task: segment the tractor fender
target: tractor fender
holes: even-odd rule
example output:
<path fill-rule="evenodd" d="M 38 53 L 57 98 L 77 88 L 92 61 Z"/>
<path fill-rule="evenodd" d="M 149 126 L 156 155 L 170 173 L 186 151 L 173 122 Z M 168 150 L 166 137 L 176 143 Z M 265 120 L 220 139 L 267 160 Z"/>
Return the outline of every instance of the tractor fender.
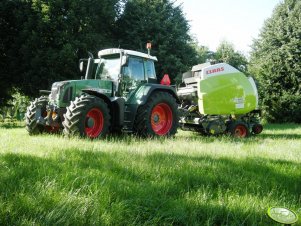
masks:
<path fill-rule="evenodd" d="M 96 89 L 83 89 L 82 92 L 87 94 L 95 96 L 100 98 L 103 99 L 108 106 L 110 110 L 111 118 L 112 121 L 111 124 L 114 127 L 122 127 L 122 126 L 124 122 L 124 114 L 125 102 L 124 98 L 118 97 L 110 97 L 101 92 L 100 90 Z"/>
<path fill-rule="evenodd" d="M 111 101 L 110 102 L 110 97 L 109 97 L 99 90 L 94 88 L 90 88 L 92 89 L 83 89 L 82 92 L 90 95 L 98 97 L 102 99 L 109 105 L 110 105 Z"/>
<path fill-rule="evenodd" d="M 177 95 L 175 88 L 171 86 L 169 86 L 158 84 L 153 84 L 149 83 L 144 85 L 139 88 L 132 99 L 131 103 L 134 104 L 142 105 L 146 103 L 149 97 L 155 92 L 161 91 L 162 92 L 166 92 L 170 94 L 175 98 L 177 103 L 180 104 L 180 101 Z"/>

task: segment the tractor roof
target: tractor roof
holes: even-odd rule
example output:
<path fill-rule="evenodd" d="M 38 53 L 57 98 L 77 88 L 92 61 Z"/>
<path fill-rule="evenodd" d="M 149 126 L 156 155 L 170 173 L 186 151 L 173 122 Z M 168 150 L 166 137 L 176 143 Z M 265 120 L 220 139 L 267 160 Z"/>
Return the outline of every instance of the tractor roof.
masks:
<path fill-rule="evenodd" d="M 98 52 L 98 56 L 101 57 L 101 56 L 122 53 L 125 55 L 128 55 L 140 57 L 157 61 L 157 57 L 156 56 L 152 56 L 147 54 L 136 51 L 121 49 L 116 48 L 113 48 L 109 49 L 105 49 Z"/>

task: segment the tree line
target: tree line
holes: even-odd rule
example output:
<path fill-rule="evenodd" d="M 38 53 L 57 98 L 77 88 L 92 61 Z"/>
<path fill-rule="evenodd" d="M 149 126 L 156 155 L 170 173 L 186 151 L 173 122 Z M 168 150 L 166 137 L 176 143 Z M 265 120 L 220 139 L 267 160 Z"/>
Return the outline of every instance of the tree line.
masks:
<path fill-rule="evenodd" d="M 258 39 L 254 41 L 249 66 L 251 74 L 255 76 L 258 81 L 262 107 L 264 114 L 268 121 L 273 122 L 294 122 L 301 123 L 301 16 L 301 0 L 285 0 L 275 8 L 271 17 L 266 20 Z"/>
<path fill-rule="evenodd" d="M 159 78 L 165 73 L 169 74 L 174 81 L 182 73 L 190 69 L 193 65 L 210 60 L 221 62 L 226 62 L 248 74 L 253 74 L 258 82 L 264 111 L 270 121 L 301 121 L 300 74 L 300 17 L 300 0 L 286 0 L 277 6 L 271 18 L 267 20 L 258 39 L 254 42 L 250 60 L 234 48 L 233 44 L 223 41 L 215 52 L 209 51 L 208 47 L 202 46 L 191 37 L 189 23 L 183 12 L 181 4 L 170 0 L 5 0 L 0 2 L 0 73 L 1 77 L 0 88 L 0 106 L 4 106 L 11 97 L 12 90 L 17 90 L 27 96 L 37 96 L 40 89 L 49 89 L 53 82 L 61 80 L 78 79 L 80 75 L 78 68 L 78 59 L 87 57 L 88 50 L 96 55 L 100 49 L 109 48 L 119 48 L 130 49 L 145 52 L 145 46 L 146 42 L 152 42 L 152 55 L 157 56 L 159 60 L 156 66 L 157 74 Z"/>

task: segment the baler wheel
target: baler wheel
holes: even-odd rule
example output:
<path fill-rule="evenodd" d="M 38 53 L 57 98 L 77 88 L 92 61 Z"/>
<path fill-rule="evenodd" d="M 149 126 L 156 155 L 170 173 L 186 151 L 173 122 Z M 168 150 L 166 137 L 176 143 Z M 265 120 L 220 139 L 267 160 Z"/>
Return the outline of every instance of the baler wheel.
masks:
<path fill-rule="evenodd" d="M 248 137 L 250 132 L 249 131 L 248 126 L 243 122 L 237 121 L 239 122 L 234 122 L 230 124 L 230 126 L 229 131 L 232 136 L 239 138 L 243 138 Z"/>
<path fill-rule="evenodd" d="M 82 137 L 94 138 L 103 137 L 107 135 L 109 131 L 110 125 L 110 116 L 109 109 L 107 105 L 103 99 L 90 95 L 83 95 L 79 97 L 72 101 L 69 107 L 67 107 L 67 111 L 65 115 L 65 119 L 63 123 L 64 129 L 64 134 L 69 136 L 70 135 L 79 135 Z"/>
<path fill-rule="evenodd" d="M 46 117 L 47 116 L 46 107 L 48 103 L 48 97 L 44 96 L 40 96 L 42 97 L 37 98 L 33 101 L 30 104 L 25 115 L 26 124 L 26 128 L 29 134 L 32 135 L 36 135 L 41 133 L 45 131 L 47 131 L 45 127 L 41 125 L 37 124 L 37 120 L 36 115 L 37 107 L 40 107 L 42 112 L 41 113 L 43 117 Z"/>
<path fill-rule="evenodd" d="M 252 133 L 256 135 L 261 133 L 263 130 L 263 126 L 260 124 L 256 124 L 254 125 L 253 125 L 252 129 Z"/>
<path fill-rule="evenodd" d="M 134 129 L 137 134 L 143 137 L 168 136 L 172 136 L 176 134 L 178 125 L 178 119 L 177 104 L 175 98 L 170 94 L 166 92 L 156 92 L 150 96 L 146 104 L 139 107 L 134 125 Z"/>

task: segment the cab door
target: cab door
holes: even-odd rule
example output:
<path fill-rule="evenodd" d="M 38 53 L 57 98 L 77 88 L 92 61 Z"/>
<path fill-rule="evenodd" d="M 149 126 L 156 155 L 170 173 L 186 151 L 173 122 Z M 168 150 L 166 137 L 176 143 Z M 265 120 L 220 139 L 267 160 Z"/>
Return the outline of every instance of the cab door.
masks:
<path fill-rule="evenodd" d="M 133 57 L 129 57 L 127 65 L 123 66 L 122 71 L 123 80 L 122 83 L 123 83 L 122 88 L 122 96 L 128 97 L 128 96 L 132 93 L 143 83 L 147 82 L 147 80 L 145 76 L 144 61 L 142 58 Z"/>

